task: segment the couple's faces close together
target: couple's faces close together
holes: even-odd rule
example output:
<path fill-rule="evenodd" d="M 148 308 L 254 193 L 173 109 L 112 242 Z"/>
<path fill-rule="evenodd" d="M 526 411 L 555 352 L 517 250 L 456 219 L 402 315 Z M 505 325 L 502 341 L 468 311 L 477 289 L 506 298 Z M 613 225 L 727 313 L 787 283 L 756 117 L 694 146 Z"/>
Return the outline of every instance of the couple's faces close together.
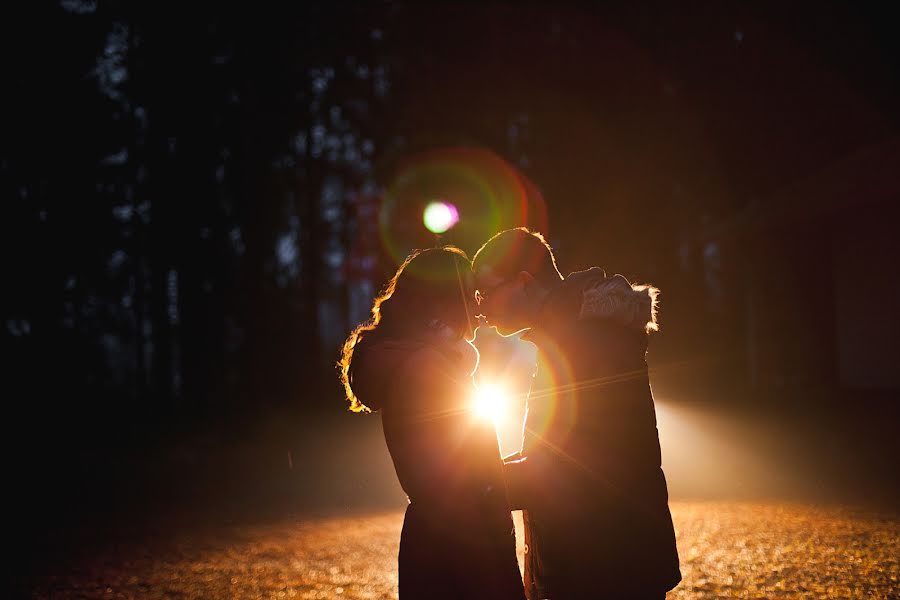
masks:
<path fill-rule="evenodd" d="M 495 273 L 490 266 L 484 265 L 473 271 L 462 275 L 460 282 L 468 323 L 463 331 L 449 329 L 439 333 L 439 337 L 454 338 L 461 336 L 468 340 L 473 340 L 479 317 L 483 318 L 488 326 L 496 327 L 501 334 L 508 335 L 532 326 L 532 313 L 533 299 L 529 293 L 530 289 L 536 283 L 530 273 L 523 271 L 508 280 Z"/>
<path fill-rule="evenodd" d="M 495 273 L 490 266 L 480 266 L 475 273 L 475 295 L 478 305 L 478 313 L 487 319 L 488 325 L 496 327 L 502 334 L 509 334 L 530 326 L 530 304 L 527 288 L 532 279 L 529 273 L 523 271 L 511 279 L 504 279 Z"/>

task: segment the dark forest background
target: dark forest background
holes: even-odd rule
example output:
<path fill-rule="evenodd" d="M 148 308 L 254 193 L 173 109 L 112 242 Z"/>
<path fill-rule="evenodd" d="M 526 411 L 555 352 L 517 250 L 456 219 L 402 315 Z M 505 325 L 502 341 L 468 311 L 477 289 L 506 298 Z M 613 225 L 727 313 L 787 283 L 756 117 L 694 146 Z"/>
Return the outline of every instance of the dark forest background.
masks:
<path fill-rule="evenodd" d="M 285 6 L 63 0 L 10 7 L 0 26 L 4 107 L 0 115 L 0 195 L 2 199 L 5 455 L 17 499 L 51 529 L 64 517 L 75 523 L 143 502 L 186 503 L 179 489 L 246 491 L 245 474 L 309 467 L 267 496 L 301 504 L 318 481 L 358 459 L 355 443 L 332 439 L 334 460 L 310 455 L 306 442 L 339 422 L 348 440 L 360 434 L 357 415 L 346 415 L 334 367 L 342 338 L 366 316 L 367 301 L 395 268 L 371 222 L 402 158 L 439 147 L 483 148 L 503 158 L 539 189 L 548 207 L 547 233 L 564 273 L 594 264 L 662 288 L 661 327 L 650 352 L 657 400 L 745 418 L 768 417 L 774 462 L 796 459 L 796 450 L 778 445 L 802 432 L 809 466 L 825 464 L 804 489 L 896 498 L 897 337 L 896 212 L 900 90 L 895 26 L 878 3 L 612 3 L 591 9 L 549 4 L 296 3 Z M 271 465 L 249 449 L 259 439 L 273 447 Z M 325 499 L 381 493 L 351 486 Z M 453 239 L 471 254 L 483 239 Z M 234 464 L 220 457 L 228 450 L 244 456 Z"/>

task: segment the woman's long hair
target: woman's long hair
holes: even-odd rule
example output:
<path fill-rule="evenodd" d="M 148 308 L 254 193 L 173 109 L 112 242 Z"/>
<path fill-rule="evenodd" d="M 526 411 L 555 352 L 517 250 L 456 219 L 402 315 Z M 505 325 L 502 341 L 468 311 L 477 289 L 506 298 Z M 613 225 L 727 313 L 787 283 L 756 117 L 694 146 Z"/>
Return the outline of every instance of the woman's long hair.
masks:
<path fill-rule="evenodd" d="M 374 299 L 370 319 L 356 327 L 344 342 L 339 363 L 340 376 L 351 412 L 371 412 L 370 408 L 361 402 L 352 389 L 351 366 L 355 351 L 364 339 L 370 342 L 380 339 L 408 339 L 421 336 L 434 318 L 461 334 L 471 329 L 474 317 L 470 312 L 470 297 L 475 291 L 470 290 L 471 264 L 466 254 L 454 245 L 413 251 L 403 262 L 380 294 Z"/>

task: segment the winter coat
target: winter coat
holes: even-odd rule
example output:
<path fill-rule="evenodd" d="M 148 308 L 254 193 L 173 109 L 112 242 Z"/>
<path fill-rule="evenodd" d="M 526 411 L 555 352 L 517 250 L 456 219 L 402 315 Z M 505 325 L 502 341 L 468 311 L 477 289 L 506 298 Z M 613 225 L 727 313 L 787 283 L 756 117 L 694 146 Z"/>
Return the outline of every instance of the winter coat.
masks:
<path fill-rule="evenodd" d="M 525 508 L 526 535 L 525 586 L 530 599 L 617 598 L 662 595 L 678 583 L 681 577 L 665 478 L 663 473 L 654 406 L 645 358 L 649 330 L 655 330 L 655 288 L 632 286 L 621 275 L 608 279 L 600 268 L 569 275 L 550 295 L 541 311 L 540 324 L 526 335 L 537 345 L 542 366 L 555 380 L 551 389 L 534 389 L 529 399 L 522 456 L 526 459 L 505 465 L 512 506 Z"/>
<path fill-rule="evenodd" d="M 491 422 L 475 419 L 469 409 L 473 390 L 471 373 L 477 363 L 477 353 L 471 345 L 438 346 L 416 341 L 383 341 L 367 344 L 364 339 L 353 359 L 352 383 L 362 403 L 381 412 L 385 438 L 399 480 L 409 499 L 401 537 L 399 561 L 400 600 L 454 598 L 524 600 L 524 592 L 515 553 L 515 535 L 504 484 L 502 465 L 496 433 Z"/>

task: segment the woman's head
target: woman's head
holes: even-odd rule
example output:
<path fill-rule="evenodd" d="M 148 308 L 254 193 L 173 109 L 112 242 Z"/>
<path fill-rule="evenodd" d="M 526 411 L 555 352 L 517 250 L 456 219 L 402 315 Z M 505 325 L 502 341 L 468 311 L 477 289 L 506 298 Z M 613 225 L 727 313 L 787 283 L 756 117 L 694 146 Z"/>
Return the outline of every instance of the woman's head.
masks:
<path fill-rule="evenodd" d="M 422 339 L 427 340 L 434 337 L 471 338 L 475 327 L 474 280 L 469 259 L 463 251 L 453 245 L 423 250 L 417 250 L 408 256 L 373 303 L 371 319 L 355 328 L 344 343 L 340 364 L 341 378 L 352 411 L 359 412 L 369 410 L 353 393 L 350 380 L 350 368 L 357 345 L 365 338 L 404 340 Z"/>

